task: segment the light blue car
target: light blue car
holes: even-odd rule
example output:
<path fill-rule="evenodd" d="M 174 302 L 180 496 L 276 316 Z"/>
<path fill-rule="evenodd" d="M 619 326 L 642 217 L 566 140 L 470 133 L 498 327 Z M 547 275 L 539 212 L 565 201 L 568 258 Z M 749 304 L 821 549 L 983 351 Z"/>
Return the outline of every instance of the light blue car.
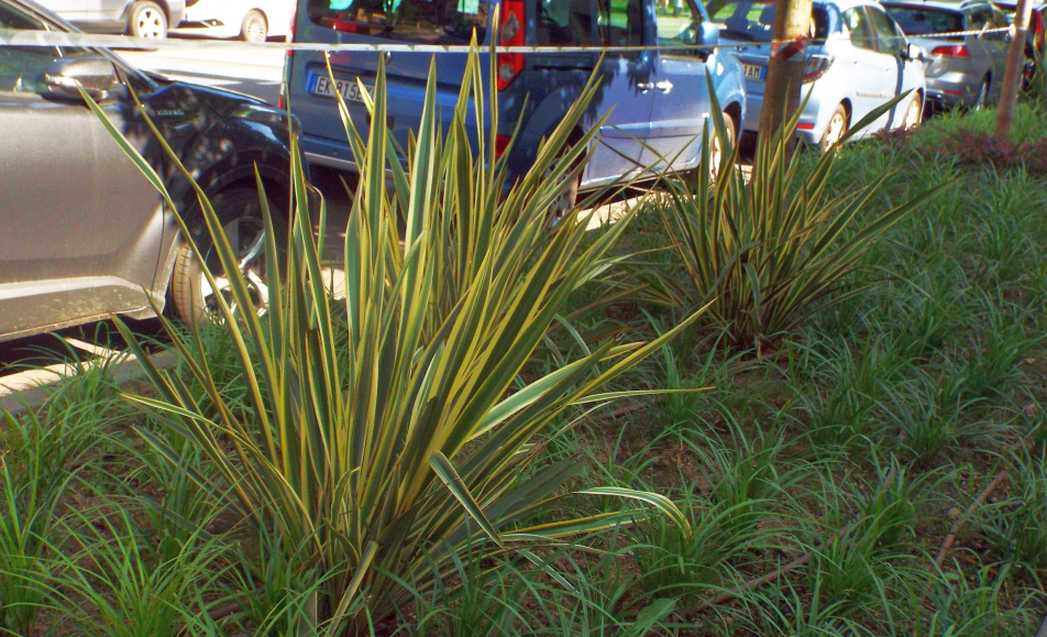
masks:
<path fill-rule="evenodd" d="M 900 94 L 911 91 L 905 99 L 855 137 L 868 136 L 880 131 L 918 126 L 922 119 L 925 90 L 923 49 L 909 43 L 899 27 L 878 2 L 867 0 L 815 0 L 813 7 L 811 39 L 803 54 L 806 61 L 803 90 L 810 98 L 799 122 L 798 135 L 805 141 L 828 148 L 836 144 L 852 125 L 872 110 Z M 775 3 L 749 0 L 727 0 L 710 8 L 713 22 L 719 27 L 719 41 L 743 44 L 739 54 L 746 80 L 747 107 L 743 124 L 743 131 L 754 133 L 758 130 L 773 30 Z"/>

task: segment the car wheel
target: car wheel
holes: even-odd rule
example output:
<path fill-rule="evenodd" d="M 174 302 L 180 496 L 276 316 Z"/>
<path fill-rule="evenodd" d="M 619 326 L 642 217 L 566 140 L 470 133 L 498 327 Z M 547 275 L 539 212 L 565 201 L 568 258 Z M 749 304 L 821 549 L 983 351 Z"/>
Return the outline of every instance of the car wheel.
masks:
<path fill-rule="evenodd" d="M 249 188 L 238 188 L 221 193 L 212 200 L 215 209 L 225 222 L 223 228 L 240 262 L 240 270 L 245 276 L 256 307 L 263 310 L 268 302 L 268 288 L 266 284 L 265 233 L 257 192 Z M 209 284 L 199 261 L 189 246 L 183 242 L 178 249 L 170 286 L 171 296 L 177 316 L 188 324 L 195 324 L 216 318 L 220 311 L 217 297 L 221 294 L 230 304 L 235 314 L 238 309 L 234 304 L 228 278 L 221 269 L 219 260 L 207 234 L 204 230 L 194 238 L 217 284 L 214 288 Z M 279 223 L 279 215 L 274 211 L 273 224 L 282 235 L 283 224 Z M 282 242 L 278 236 L 277 245 Z"/>
<path fill-rule="evenodd" d="M 915 93 L 906 112 L 905 118 L 903 124 L 904 130 L 912 130 L 918 128 L 922 122 L 923 110 L 923 100 L 920 93 Z"/>
<path fill-rule="evenodd" d="M 240 37 L 243 41 L 259 43 L 266 41 L 268 34 L 268 27 L 266 18 L 259 10 L 250 10 L 245 16 L 242 22 Z"/>
<path fill-rule="evenodd" d="M 719 175 L 722 162 L 725 154 L 730 152 L 733 148 L 736 142 L 736 124 L 733 117 L 725 111 L 722 116 L 726 125 L 726 139 L 722 139 L 715 131 L 715 127 L 710 124 L 710 130 L 712 133 L 709 143 L 709 175 L 710 181 L 715 181 Z"/>
<path fill-rule="evenodd" d="M 150 39 L 161 39 L 166 37 L 168 28 L 167 16 L 162 7 L 151 0 L 140 0 L 132 6 L 128 16 L 128 33 L 135 37 Z"/>
<path fill-rule="evenodd" d="M 837 145 L 847 132 L 849 124 L 847 110 L 841 102 L 835 109 L 823 134 L 820 144 L 822 151 L 828 151 Z"/>
<path fill-rule="evenodd" d="M 975 111 L 979 111 L 983 110 L 987 107 L 989 94 L 990 84 L 989 78 L 985 78 L 981 85 L 973 108 Z"/>

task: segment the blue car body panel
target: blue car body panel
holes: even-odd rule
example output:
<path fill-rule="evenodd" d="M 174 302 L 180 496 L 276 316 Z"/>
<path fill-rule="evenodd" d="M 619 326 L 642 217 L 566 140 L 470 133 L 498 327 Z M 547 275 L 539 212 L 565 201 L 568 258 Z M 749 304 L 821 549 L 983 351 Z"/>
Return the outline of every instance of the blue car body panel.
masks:
<path fill-rule="evenodd" d="M 599 137 L 582 176 L 582 188 L 590 188 L 627 176 L 640 176 L 650 166 L 682 171 L 696 166 L 709 107 L 706 73 L 710 74 L 721 106 L 733 108 L 740 120 L 745 110 L 745 93 L 740 64 L 733 50 L 711 52 L 697 48 L 691 52 L 652 50 L 607 54 L 601 62 L 597 53 L 525 54 L 523 70 L 498 95 L 499 134 L 509 135 L 520 121 L 520 133 L 508 159 L 511 173 L 520 176 L 530 167 L 543 139 L 554 129 L 577 98 L 595 69 L 602 83 L 582 122 L 584 130 L 600 125 Z M 386 56 L 389 112 L 386 124 L 405 148 L 410 132 L 418 126 L 430 64 L 435 63 L 440 117 L 449 123 L 457 102 L 467 55 L 456 53 L 427 54 L 394 52 Z M 328 74 L 322 53 L 298 51 L 288 58 L 288 104 L 303 126 L 302 145 L 308 161 L 352 170 L 352 160 L 333 98 L 315 94 L 315 88 Z M 343 43 L 400 43 L 406 40 L 336 30 L 310 17 L 306 0 L 299 0 L 294 37 L 296 41 Z M 330 60 L 336 79 L 373 85 L 379 53 L 333 53 Z M 655 0 L 613 0 L 628 4 L 629 20 L 642 21 L 642 30 L 629 35 L 637 44 L 654 46 L 658 40 Z M 584 8 L 589 0 L 527 0 L 525 45 L 548 44 L 538 35 L 540 12 L 558 8 L 557 2 L 570 2 L 569 9 Z M 348 106 L 355 125 L 364 133 L 369 123 L 363 102 L 349 101 Z M 483 43 L 490 37 L 493 3 L 473 6 L 488 16 Z M 489 55 L 482 52 L 483 81 L 487 84 Z M 466 38 L 452 38 L 440 44 L 466 44 Z M 332 4 L 349 10 L 350 2 L 331 0 Z M 708 19 L 701 4 L 690 8 Z M 593 44 L 584 40 L 565 44 Z M 457 0 L 459 8 L 470 0 Z"/>

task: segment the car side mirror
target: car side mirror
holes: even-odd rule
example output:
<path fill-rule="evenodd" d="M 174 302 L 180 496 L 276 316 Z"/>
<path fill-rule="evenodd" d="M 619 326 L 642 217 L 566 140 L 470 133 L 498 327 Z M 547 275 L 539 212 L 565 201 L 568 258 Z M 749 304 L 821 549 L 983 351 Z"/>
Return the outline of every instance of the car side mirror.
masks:
<path fill-rule="evenodd" d="M 913 61 L 926 61 L 927 57 L 926 52 L 922 46 L 912 43 L 906 43 L 903 52 L 903 57 L 908 60 Z"/>
<path fill-rule="evenodd" d="M 121 85 L 113 64 L 110 60 L 100 57 L 74 57 L 57 59 L 48 68 L 43 77 L 45 96 L 57 99 L 82 101 L 80 88 L 96 102 L 108 101 L 115 90 Z"/>

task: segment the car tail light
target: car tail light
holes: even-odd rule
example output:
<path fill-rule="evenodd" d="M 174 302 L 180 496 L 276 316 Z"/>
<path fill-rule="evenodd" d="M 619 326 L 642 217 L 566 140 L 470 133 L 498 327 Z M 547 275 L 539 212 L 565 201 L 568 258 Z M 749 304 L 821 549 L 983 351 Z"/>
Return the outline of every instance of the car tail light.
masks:
<path fill-rule="evenodd" d="M 503 0 L 499 19 L 498 42 L 499 46 L 523 46 L 525 42 L 525 28 L 526 22 L 525 5 L 523 0 Z M 497 87 L 499 91 L 506 89 L 524 69 L 524 53 L 500 53 L 496 55 Z"/>
<path fill-rule="evenodd" d="M 797 130 L 813 130 L 815 126 L 815 122 L 797 122 Z"/>
<path fill-rule="evenodd" d="M 512 137 L 509 135 L 497 134 L 495 140 L 495 149 L 496 157 L 501 157 L 508 150 Z"/>
<path fill-rule="evenodd" d="M 287 104 L 285 92 L 288 88 L 294 55 L 294 51 L 290 49 L 285 50 L 285 59 L 283 75 L 285 81 L 281 82 L 281 86 L 277 101 L 277 105 L 278 109 L 282 110 L 286 109 Z M 285 42 L 289 44 L 295 41 L 297 17 L 297 7 L 291 12 L 291 18 Z"/>
<path fill-rule="evenodd" d="M 1044 50 L 1045 40 L 1045 21 L 1043 13 L 1040 11 L 1033 11 L 1032 15 L 1034 39 L 1035 46 L 1040 51 Z"/>
<path fill-rule="evenodd" d="M 931 56 L 941 57 L 964 58 L 970 57 L 968 48 L 964 45 L 936 46 L 931 52 Z"/>
<path fill-rule="evenodd" d="M 815 55 L 808 58 L 805 65 L 802 77 L 802 82 L 807 83 L 815 81 L 824 75 L 833 63 L 833 58 L 828 56 L 819 55 Z"/>

